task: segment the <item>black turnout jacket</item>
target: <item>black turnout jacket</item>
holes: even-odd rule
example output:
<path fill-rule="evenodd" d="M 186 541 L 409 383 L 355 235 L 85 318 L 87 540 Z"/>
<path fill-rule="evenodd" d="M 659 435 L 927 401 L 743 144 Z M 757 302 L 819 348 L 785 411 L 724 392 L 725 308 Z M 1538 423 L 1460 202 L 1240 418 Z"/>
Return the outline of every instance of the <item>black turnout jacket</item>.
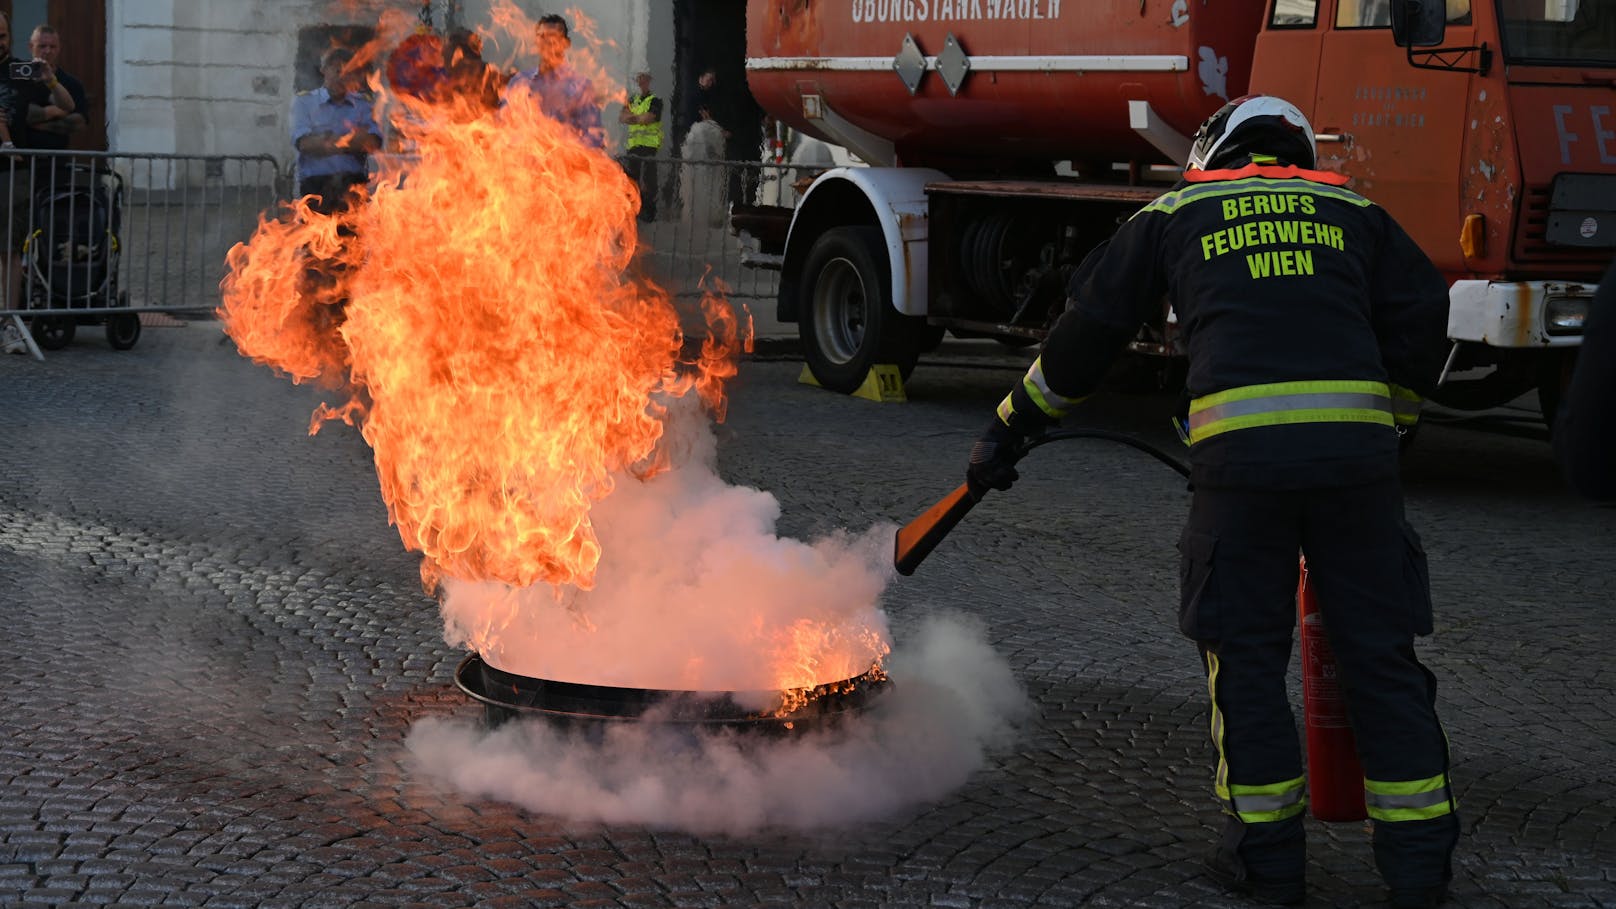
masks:
<path fill-rule="evenodd" d="M 1250 386 L 1354 380 L 1385 383 L 1414 400 L 1434 388 L 1446 355 L 1447 281 L 1385 210 L 1345 187 L 1343 176 L 1285 166 L 1252 164 L 1236 170 L 1189 171 L 1184 180 L 1139 211 L 1086 259 L 1071 282 L 1068 309 L 1055 324 L 1036 365 L 1047 394 L 1057 399 L 1078 399 L 1093 391 L 1102 374 L 1091 362 L 1095 335 L 1109 338 L 1113 356 L 1144 322 L 1159 315 L 1164 295 L 1173 307 L 1188 356 L 1187 392 L 1193 400 Z M 1395 474 L 1398 433 L 1387 425 L 1333 419 L 1315 422 L 1299 415 L 1296 422 L 1227 430 L 1195 442 L 1190 450 L 1195 483 L 1269 489 L 1325 487 L 1373 481 Z"/>

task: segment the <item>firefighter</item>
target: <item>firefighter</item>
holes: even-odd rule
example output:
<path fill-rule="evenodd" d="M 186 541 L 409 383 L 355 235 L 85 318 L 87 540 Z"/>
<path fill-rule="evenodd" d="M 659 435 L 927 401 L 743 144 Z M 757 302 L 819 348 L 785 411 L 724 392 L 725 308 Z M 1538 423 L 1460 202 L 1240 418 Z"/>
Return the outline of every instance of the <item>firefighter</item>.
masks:
<path fill-rule="evenodd" d="M 1096 389 L 1107 367 L 1167 297 L 1187 345 L 1192 506 L 1181 540 L 1180 629 L 1198 644 L 1207 676 L 1217 762 L 1214 789 L 1227 817 L 1207 867 L 1223 887 L 1268 903 L 1291 904 L 1304 899 L 1304 772 L 1286 682 L 1294 625 L 1299 551 L 1305 555 L 1335 653 L 1361 760 L 1376 863 L 1395 906 L 1435 906 L 1445 899 L 1458 827 L 1445 737 L 1434 710 L 1435 678 L 1415 657 L 1414 638 L 1432 631 L 1426 558 L 1404 512 L 1398 473 L 1399 439 L 1439 377 L 1445 345 L 1447 287 L 1436 268 L 1384 210 L 1344 186 L 1346 177 L 1316 170 L 1313 130 L 1298 108 L 1275 96 L 1247 96 L 1227 104 L 1199 128 L 1182 181 L 1139 211 L 1083 263 L 1070 283 L 1068 304 L 1024 379 L 1010 393 L 972 449 L 966 478 L 975 495 L 1011 486 L 1023 444 Z"/>
<path fill-rule="evenodd" d="M 664 102 L 651 91 L 652 75 L 648 72 L 639 72 L 635 78 L 639 90 L 620 111 L 619 122 L 627 125 L 627 132 L 625 169 L 640 191 L 641 209 L 637 217 L 642 223 L 655 221 L 658 187 L 656 157 L 660 152 L 663 140 L 662 118 Z"/>

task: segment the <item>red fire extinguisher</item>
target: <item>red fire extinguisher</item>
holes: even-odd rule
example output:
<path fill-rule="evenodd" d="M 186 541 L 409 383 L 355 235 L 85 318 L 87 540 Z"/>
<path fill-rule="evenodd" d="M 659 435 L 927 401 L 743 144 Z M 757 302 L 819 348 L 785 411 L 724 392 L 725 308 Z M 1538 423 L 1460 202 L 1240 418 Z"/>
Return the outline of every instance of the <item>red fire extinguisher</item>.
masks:
<path fill-rule="evenodd" d="M 1326 634 L 1323 618 L 1308 582 L 1308 572 L 1303 559 L 1297 596 L 1301 641 L 1304 706 L 1310 800 L 1313 816 L 1322 821 L 1357 821 L 1367 818 L 1363 787 L 1363 776 L 1337 675 L 1337 665 Z"/>
<path fill-rule="evenodd" d="M 769 140 L 769 148 L 773 163 L 778 164 L 784 164 L 786 159 L 785 152 L 785 131 L 787 127 L 781 122 L 776 120 L 770 133 Z"/>

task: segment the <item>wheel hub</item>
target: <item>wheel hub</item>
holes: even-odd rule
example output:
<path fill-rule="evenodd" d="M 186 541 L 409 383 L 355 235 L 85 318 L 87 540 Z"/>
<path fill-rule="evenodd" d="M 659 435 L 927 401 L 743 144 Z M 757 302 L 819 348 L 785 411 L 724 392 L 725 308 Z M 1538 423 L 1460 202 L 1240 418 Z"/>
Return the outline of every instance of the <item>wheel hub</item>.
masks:
<path fill-rule="evenodd" d="M 847 258 L 836 258 L 825 264 L 815 291 L 813 314 L 818 335 L 823 339 L 826 357 L 839 364 L 850 362 L 863 344 L 867 322 L 865 310 L 867 297 L 863 282 L 855 265 Z"/>

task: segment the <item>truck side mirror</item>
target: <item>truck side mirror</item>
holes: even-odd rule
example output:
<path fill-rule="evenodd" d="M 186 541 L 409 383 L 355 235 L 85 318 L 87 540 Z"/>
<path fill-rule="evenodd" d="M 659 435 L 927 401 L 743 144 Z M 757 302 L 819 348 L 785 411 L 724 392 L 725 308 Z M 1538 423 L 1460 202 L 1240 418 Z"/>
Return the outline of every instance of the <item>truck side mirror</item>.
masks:
<path fill-rule="evenodd" d="M 1395 45 L 1407 47 L 1430 47 L 1442 44 L 1446 23 L 1446 0 L 1391 0 L 1391 24 Z"/>

